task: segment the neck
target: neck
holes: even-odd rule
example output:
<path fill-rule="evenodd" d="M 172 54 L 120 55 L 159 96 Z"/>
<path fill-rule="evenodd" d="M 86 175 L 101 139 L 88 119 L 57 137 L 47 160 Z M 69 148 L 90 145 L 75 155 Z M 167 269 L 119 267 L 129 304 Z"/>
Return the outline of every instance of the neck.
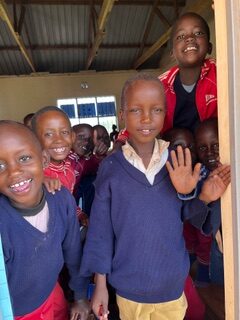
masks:
<path fill-rule="evenodd" d="M 198 66 L 194 68 L 180 68 L 179 72 L 181 83 L 185 85 L 192 85 L 196 83 L 200 75 L 201 71 L 201 66 Z"/>

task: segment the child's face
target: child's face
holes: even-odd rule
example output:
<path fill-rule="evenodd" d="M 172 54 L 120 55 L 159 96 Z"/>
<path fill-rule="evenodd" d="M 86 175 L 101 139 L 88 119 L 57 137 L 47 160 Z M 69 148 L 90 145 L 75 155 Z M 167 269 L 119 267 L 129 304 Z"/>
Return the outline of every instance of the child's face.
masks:
<path fill-rule="evenodd" d="M 208 39 L 204 24 L 201 20 L 194 16 L 186 16 L 181 19 L 176 26 L 175 31 L 173 35 L 173 45 L 172 54 L 180 67 L 189 67 L 200 66 L 206 57 L 207 53 L 211 53 L 211 44 Z"/>
<path fill-rule="evenodd" d="M 57 163 L 63 161 L 68 155 L 72 147 L 73 139 L 75 135 L 72 131 L 69 123 L 66 118 L 61 112 L 55 111 L 47 111 L 39 116 L 36 127 L 36 132 L 42 146 L 48 153 L 50 157 L 50 161 Z"/>
<path fill-rule="evenodd" d="M 22 208 L 30 208 L 36 206 L 40 202 L 42 195 L 43 171 L 43 155 L 40 146 L 30 133 L 24 128 L 8 124 L 0 126 L 0 139 L 1 143 L 0 154 L 0 192 L 9 198 L 12 203 L 17 207 Z"/>
<path fill-rule="evenodd" d="M 125 123 L 126 128 L 129 133 L 130 141 L 133 146 L 140 147 L 144 144 L 153 144 L 154 140 L 161 130 L 163 126 L 165 114 L 165 98 L 164 93 L 162 89 L 158 83 L 154 81 L 138 80 L 129 87 L 126 93 L 126 106 L 122 106 L 121 116 Z"/>
<path fill-rule="evenodd" d="M 193 164 L 196 163 L 196 152 L 195 147 L 194 138 L 191 132 L 188 132 L 184 130 L 180 129 L 173 129 L 172 134 L 169 135 L 170 149 L 175 150 L 177 149 L 177 146 L 182 146 L 183 149 L 188 148 L 190 150 L 192 158 L 192 162 Z"/>
<path fill-rule="evenodd" d="M 101 127 L 96 128 L 98 129 L 94 129 L 93 134 L 93 141 L 94 145 L 98 145 L 99 142 L 103 142 L 107 148 L 110 148 L 110 138 L 108 133 L 106 129 Z"/>
<path fill-rule="evenodd" d="M 86 127 L 79 127 L 81 128 L 77 128 L 75 132 L 76 135 L 75 140 L 73 144 L 73 148 L 76 153 L 80 156 L 86 155 L 92 152 L 94 145 L 93 147 L 92 131 L 90 128 Z"/>
<path fill-rule="evenodd" d="M 202 163 L 211 171 L 215 169 L 218 165 L 219 161 L 219 149 L 218 134 L 216 126 L 210 126 L 210 125 L 206 128 L 199 128 L 195 137 L 196 143 L 196 149 L 199 160 Z"/>

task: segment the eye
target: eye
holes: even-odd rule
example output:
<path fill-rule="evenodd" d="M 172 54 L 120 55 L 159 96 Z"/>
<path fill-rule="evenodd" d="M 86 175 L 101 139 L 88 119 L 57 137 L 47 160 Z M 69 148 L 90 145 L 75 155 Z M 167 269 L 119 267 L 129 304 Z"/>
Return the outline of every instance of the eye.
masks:
<path fill-rule="evenodd" d="M 196 37 L 197 36 L 201 36 L 205 35 L 205 33 L 201 31 L 198 31 L 194 33 Z"/>
<path fill-rule="evenodd" d="M 5 163 L 1 163 L 0 161 L 0 172 L 4 171 L 6 167 Z"/>
<path fill-rule="evenodd" d="M 137 115 L 141 113 L 141 109 L 137 107 L 133 107 L 129 109 L 129 112 L 133 114 L 136 114 Z"/>
<path fill-rule="evenodd" d="M 185 38 L 185 35 L 183 34 L 181 34 L 177 36 L 176 39 L 177 40 L 181 40 Z"/>
<path fill-rule="evenodd" d="M 164 109 L 160 107 L 155 107 L 157 108 L 154 108 L 152 112 L 155 114 L 159 114 L 165 111 L 164 110 Z"/>
<path fill-rule="evenodd" d="M 70 134 L 70 131 L 66 130 L 64 130 L 63 129 L 62 134 L 67 136 L 68 135 Z"/>
<path fill-rule="evenodd" d="M 47 132 L 43 135 L 46 137 L 52 137 L 53 135 L 53 133 L 51 132 Z"/>
<path fill-rule="evenodd" d="M 207 147 L 205 146 L 199 146 L 198 149 L 199 151 L 203 152 L 207 150 Z"/>
<path fill-rule="evenodd" d="M 20 157 L 19 161 L 21 162 L 25 162 L 29 161 L 32 157 L 27 155 L 24 155 Z"/>
<path fill-rule="evenodd" d="M 217 143 L 212 146 L 213 150 L 219 150 L 219 144 Z"/>

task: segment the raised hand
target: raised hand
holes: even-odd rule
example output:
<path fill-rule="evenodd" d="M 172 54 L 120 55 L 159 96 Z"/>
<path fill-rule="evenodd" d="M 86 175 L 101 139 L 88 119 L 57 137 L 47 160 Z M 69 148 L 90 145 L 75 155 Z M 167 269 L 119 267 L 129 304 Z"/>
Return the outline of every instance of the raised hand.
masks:
<path fill-rule="evenodd" d="M 231 180 L 231 177 L 230 166 L 225 164 L 225 165 L 220 164 L 216 169 L 212 171 L 208 177 L 204 182 L 199 197 L 199 199 L 207 203 L 214 201 L 220 198 L 223 194 L 227 188 Z"/>
<path fill-rule="evenodd" d="M 199 179 L 201 164 L 198 162 L 192 170 L 192 162 L 190 150 L 187 148 L 183 149 L 181 146 L 177 146 L 177 151 L 172 150 L 171 153 L 172 164 L 168 161 L 166 162 L 166 166 L 170 176 L 171 181 L 177 192 L 183 194 L 188 194 L 192 192 L 196 186 Z"/>

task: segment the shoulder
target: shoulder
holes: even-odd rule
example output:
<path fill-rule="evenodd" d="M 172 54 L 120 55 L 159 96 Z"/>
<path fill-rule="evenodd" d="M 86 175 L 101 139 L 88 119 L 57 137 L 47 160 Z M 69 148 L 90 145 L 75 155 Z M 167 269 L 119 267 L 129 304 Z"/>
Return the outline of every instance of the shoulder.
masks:
<path fill-rule="evenodd" d="M 163 84 L 168 83 L 172 83 L 170 82 L 174 81 L 176 75 L 179 70 L 179 67 L 177 66 L 175 66 L 171 68 L 170 69 L 163 73 L 159 76 L 159 79 Z"/>
<path fill-rule="evenodd" d="M 66 208 L 66 207 L 75 205 L 75 202 L 73 197 L 69 190 L 66 187 L 62 186 L 60 190 L 55 192 L 55 194 L 50 193 L 46 190 L 45 189 L 46 195 L 46 201 L 50 204 L 55 204 L 59 207 L 62 208 Z"/>

